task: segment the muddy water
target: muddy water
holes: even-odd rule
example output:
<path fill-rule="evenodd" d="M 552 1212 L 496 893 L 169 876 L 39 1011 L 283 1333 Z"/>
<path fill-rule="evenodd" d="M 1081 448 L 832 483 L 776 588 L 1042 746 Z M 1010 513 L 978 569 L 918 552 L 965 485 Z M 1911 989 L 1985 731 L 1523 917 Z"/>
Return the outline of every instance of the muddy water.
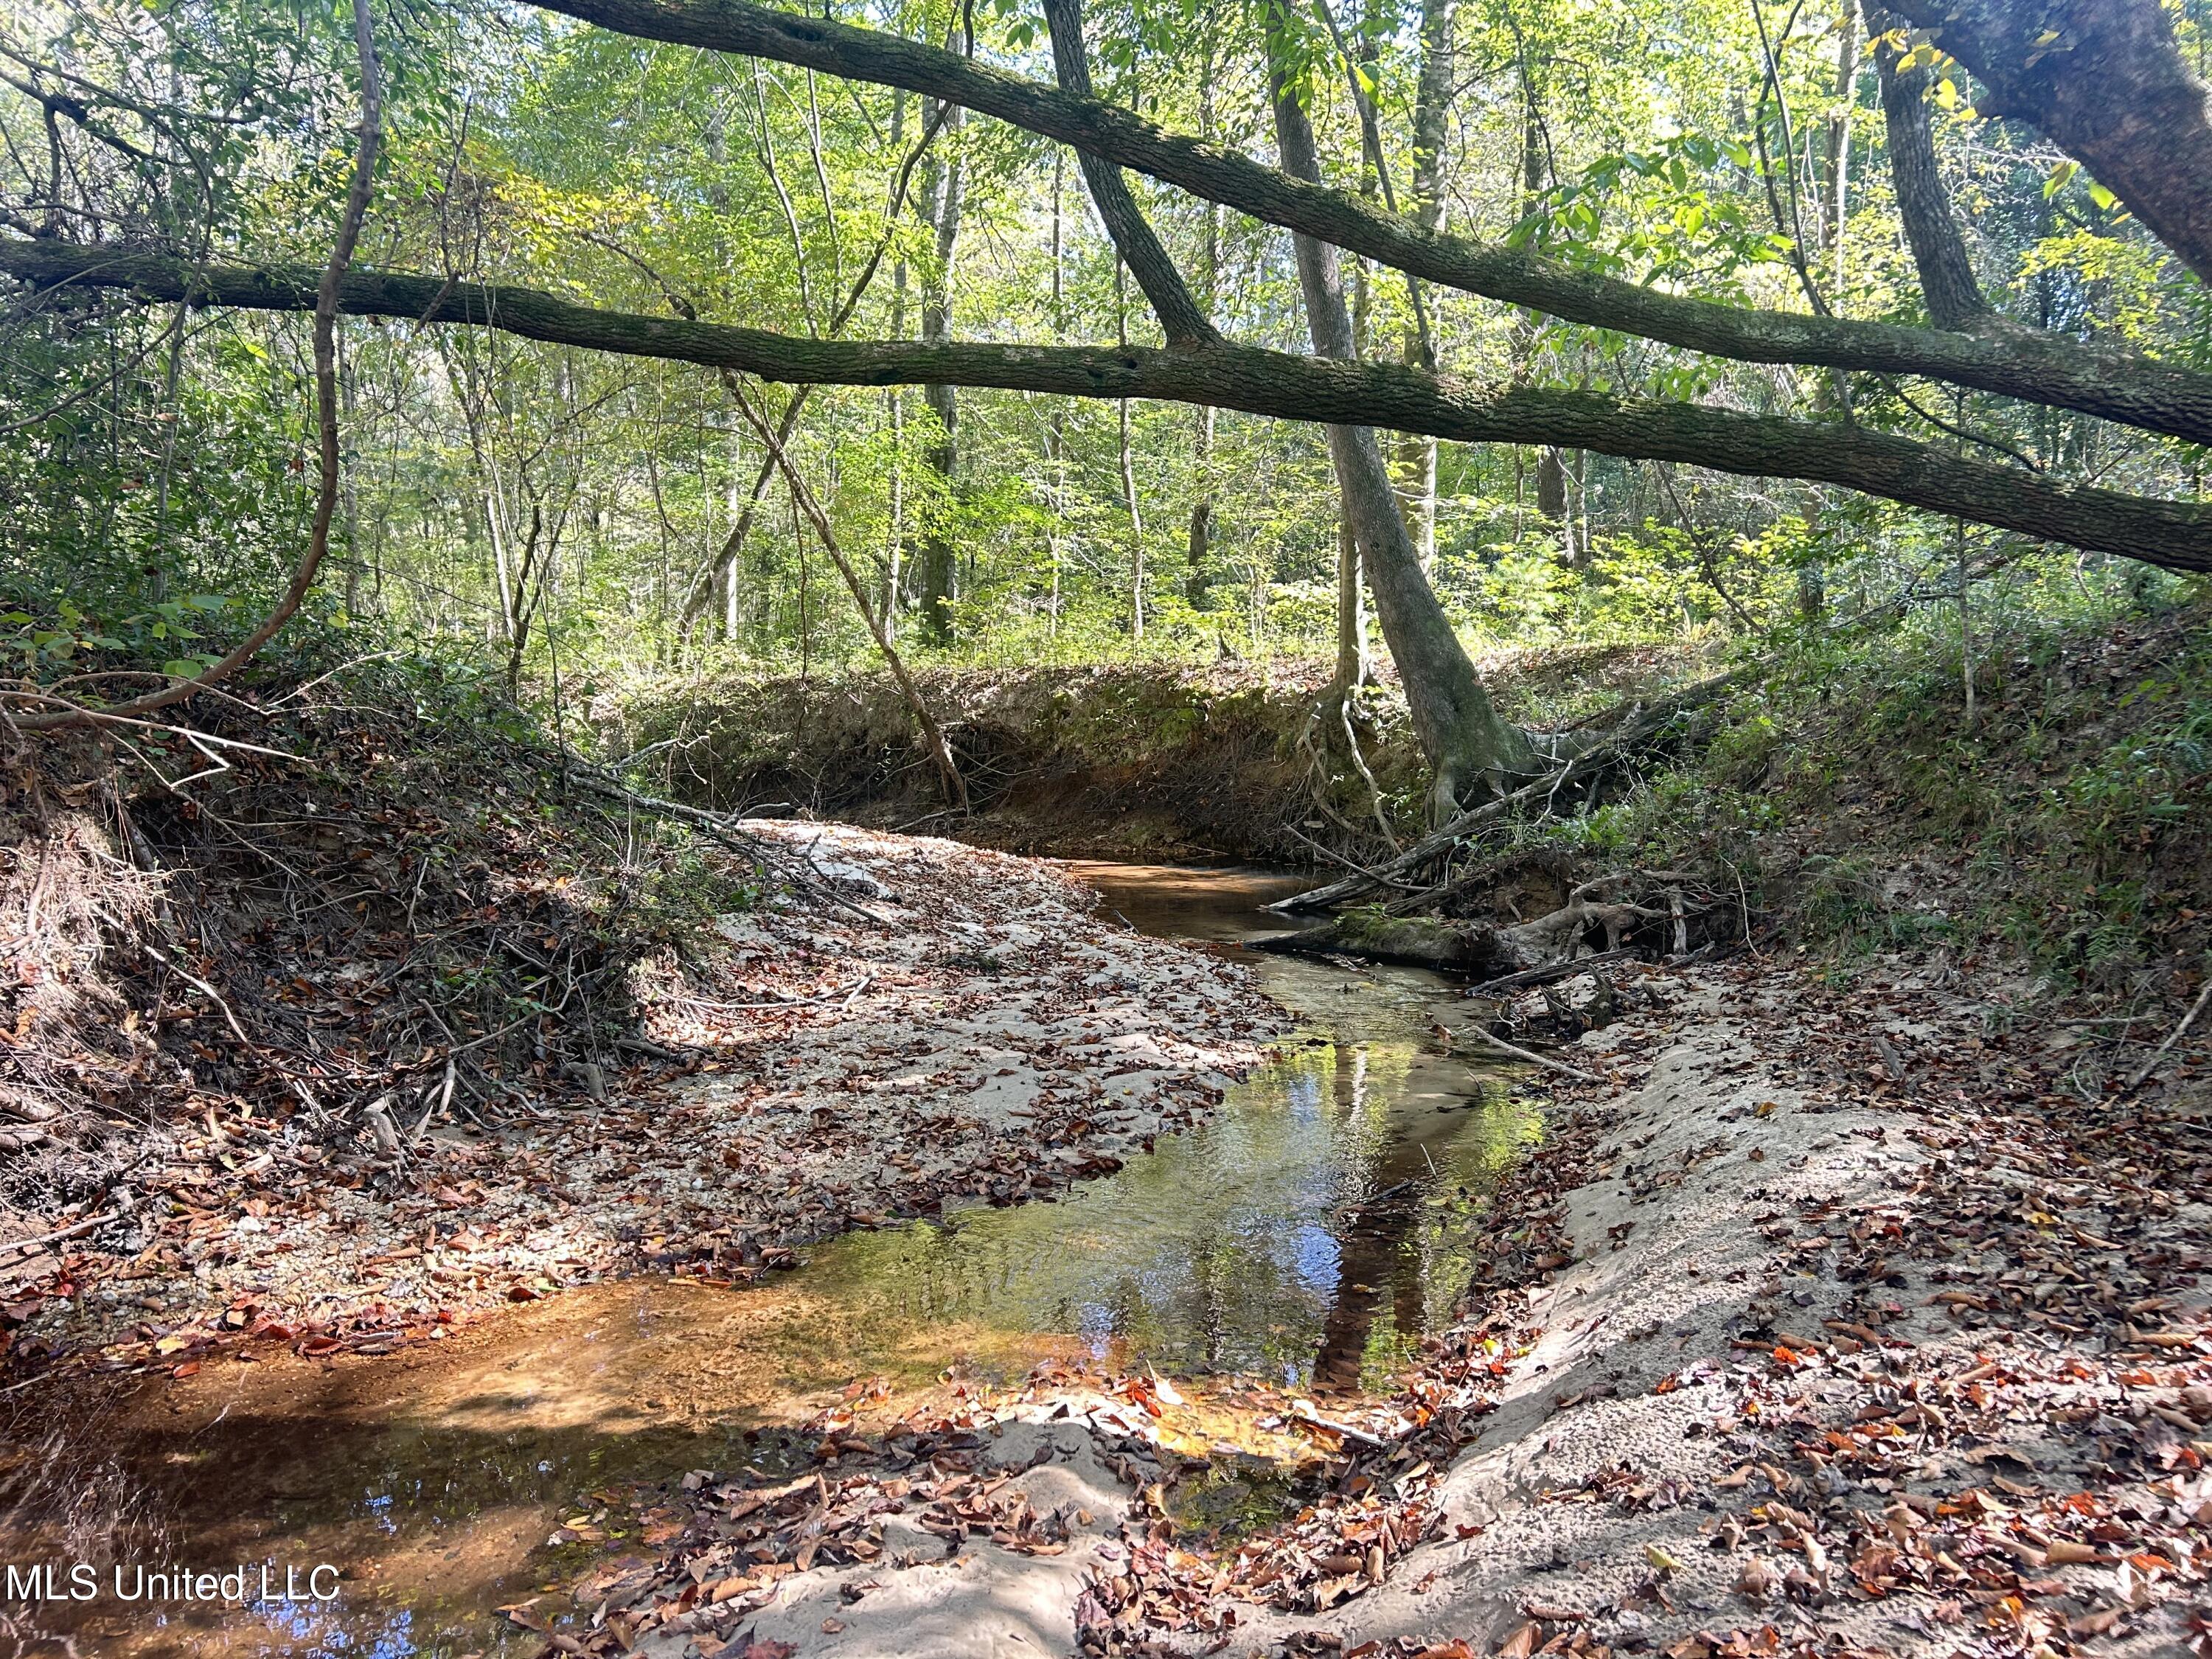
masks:
<path fill-rule="evenodd" d="M 1234 1091 L 1212 1121 L 1058 1202 L 953 1213 L 940 1224 L 852 1236 L 815 1248 L 802 1271 L 742 1291 L 653 1279 L 583 1288 L 422 1350 L 324 1366 L 224 1364 L 148 1394 L 78 1401 L 63 1432 L 17 1424 L 4 1508 L 42 1524 L 0 1529 L 0 1563 L 98 1561 L 101 1595 L 85 1605 L 0 1596 L 0 1638 L 31 1636 L 26 1652 L 153 1655 L 447 1656 L 535 1653 L 540 1643 L 493 1616 L 594 1555 L 592 1492 L 693 1468 L 776 1467 L 781 1431 L 819 1411 L 850 1380 L 882 1376 L 901 1395 L 952 1376 L 1014 1377 L 1048 1356 L 1150 1364 L 1169 1376 L 1239 1373 L 1316 1391 L 1378 1385 L 1456 1298 L 1486 1187 L 1534 1126 L 1501 1081 L 1441 1052 L 1433 1025 L 1466 1010 L 1435 977 L 1409 969 L 1359 969 L 1243 951 L 1297 1023 L 1276 1059 Z M 1071 865 L 1133 927 L 1230 951 L 1282 924 L 1258 907 L 1297 884 L 1252 872 Z M 211 1571 L 250 1563 L 247 1606 L 120 1601 L 110 1575 L 116 1559 Z M 287 1602 L 259 1590 L 269 1589 L 329 1588 L 328 1562 L 343 1576 L 334 1601 Z M 581 1518 L 586 1542 L 548 1552 L 553 1528 Z"/>

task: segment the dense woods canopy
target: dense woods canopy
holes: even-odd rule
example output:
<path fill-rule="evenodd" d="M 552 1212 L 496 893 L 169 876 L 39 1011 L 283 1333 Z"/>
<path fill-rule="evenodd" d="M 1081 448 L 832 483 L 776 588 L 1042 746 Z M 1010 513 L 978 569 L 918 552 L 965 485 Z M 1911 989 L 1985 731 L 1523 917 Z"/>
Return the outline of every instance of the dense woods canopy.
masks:
<path fill-rule="evenodd" d="M 1956 603 L 1986 571 L 2058 548 L 2186 571 L 2212 568 L 2201 445 L 2212 434 L 2212 152 L 2203 0 L 1896 0 L 1895 9 L 1761 0 L 1315 0 L 1312 5 L 872 4 L 802 15 L 727 0 L 551 0 L 544 5 L 27 3 L 0 34 L 0 276 L 11 280 L 0 382 L 9 607 L 31 724 L 176 692 L 273 634 L 290 609 L 486 643 L 512 680 L 585 684 L 637 667 L 935 652 L 995 659 L 1134 649 L 1249 653 L 1337 641 L 1343 683 L 1358 680 L 1371 602 L 1449 804 L 1525 776 L 1557 749 L 1492 714 L 1463 642 L 1710 625 L 1737 629 L 1887 601 L 1945 571 Z M 122 647 L 146 649 L 168 684 L 63 685 L 72 660 Z M 2076 579 L 2146 580 L 2093 560 Z"/>

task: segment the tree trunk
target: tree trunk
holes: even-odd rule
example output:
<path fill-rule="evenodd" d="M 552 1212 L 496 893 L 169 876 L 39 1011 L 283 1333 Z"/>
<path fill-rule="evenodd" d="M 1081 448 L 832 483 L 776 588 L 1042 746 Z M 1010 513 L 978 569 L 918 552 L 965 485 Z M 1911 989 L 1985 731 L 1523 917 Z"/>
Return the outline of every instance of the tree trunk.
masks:
<path fill-rule="evenodd" d="M 1925 67 L 1903 68 L 1894 45 L 1879 44 L 1876 53 L 1890 163 L 1899 213 L 1918 274 L 1930 319 L 1942 328 L 1970 331 L 1990 313 L 1942 179 L 1927 101 L 1929 72 Z M 1876 11 L 1872 16 L 1878 26 L 1893 26 L 1895 21 Z"/>
<path fill-rule="evenodd" d="M 1196 484 L 1188 526 L 1185 598 L 1194 610 L 1204 610 L 1211 580 L 1211 546 L 1215 505 L 1212 471 L 1217 411 L 1209 406 L 1198 410 L 1193 459 Z M 1218 205 L 1209 202 L 1204 207 L 1196 301 L 1201 316 L 1210 323 L 1218 292 L 1221 218 Z M 1209 143 L 1215 138 L 1213 40 L 1209 31 L 1203 46 L 1200 99 L 1200 137 Z"/>
<path fill-rule="evenodd" d="M 1131 539 L 1130 592 L 1131 611 L 1131 636 L 1133 641 L 1143 641 L 1146 619 L 1146 570 L 1144 531 L 1134 472 L 1131 427 L 1130 400 L 1123 399 L 1118 403 L 1118 450 L 1119 467 Z"/>
<path fill-rule="evenodd" d="M 1210 560 L 1214 501 L 1211 482 L 1216 412 L 1211 406 L 1199 410 L 1194 459 L 1200 482 L 1188 521 L 1187 565 L 1184 588 L 1185 599 L 1194 610 L 1203 610 L 1211 583 Z"/>
<path fill-rule="evenodd" d="M 951 386 L 930 386 L 924 397 L 939 427 L 923 458 L 942 481 L 942 502 L 932 518 L 921 550 L 921 616 L 925 639 L 940 647 L 951 643 L 956 558 L 951 508 L 957 497 L 958 408 L 956 392 Z M 964 167 L 956 141 L 965 112 L 956 106 L 942 116 L 941 130 L 950 141 L 949 154 L 932 156 L 923 210 L 934 232 L 936 259 L 925 284 L 922 305 L 922 337 L 925 344 L 943 345 L 951 341 L 951 293 L 964 191 Z M 925 100 L 922 114 L 925 130 L 938 119 L 934 100 Z"/>
<path fill-rule="evenodd" d="M 1455 83 L 1456 0 L 1422 0 L 1420 33 L 1422 55 L 1413 121 L 1412 218 L 1425 231 L 1432 233 L 1442 228 L 1449 116 Z M 1436 553 L 1438 444 L 1428 434 L 1403 434 L 1400 443 L 1399 460 L 1407 514 L 1425 574 L 1432 572 Z M 1417 317 L 1409 319 L 1403 341 L 1404 361 L 1409 365 L 1434 372 L 1434 343 Z"/>
<path fill-rule="evenodd" d="M 1559 451 L 1553 447 L 1545 447 L 1540 453 L 1537 470 L 1536 503 L 1539 514 L 1554 525 L 1565 522 L 1567 514 L 1566 471 Z"/>
<path fill-rule="evenodd" d="M 1086 151 L 1079 158 L 1093 203 L 1116 251 L 1115 291 L 1117 342 L 1127 347 L 1124 270 L 1134 275 L 1172 348 L 1204 350 L 1223 343 L 1139 210 L 1119 167 Z M 1118 410 L 1118 459 L 1131 536 L 1130 594 L 1132 640 L 1141 642 L 1146 627 L 1146 575 L 1144 530 L 1134 473 L 1129 402 L 1123 398 Z M 1091 87 L 1079 0 L 1044 0 L 1057 79 L 1065 92 L 1088 97 Z M 1194 516 L 1192 533 L 1195 538 L 1200 528 Z"/>
<path fill-rule="evenodd" d="M 1338 696 L 1373 679 L 1366 624 L 1362 560 L 1350 513 L 1340 502 L 1337 538 L 1335 663 L 1329 688 Z"/>
<path fill-rule="evenodd" d="M 885 407 L 891 446 L 884 584 L 879 614 L 886 637 L 896 641 L 903 589 L 906 547 L 905 412 L 902 388 L 895 386 L 885 390 Z M 902 337 L 906 325 L 908 269 L 904 257 L 895 257 L 892 275 L 891 337 Z M 900 88 L 894 97 L 890 130 L 890 148 L 896 153 L 903 141 L 907 93 Z"/>
<path fill-rule="evenodd" d="M 1126 268 L 1133 275 L 1158 319 L 1170 345 L 1202 346 L 1218 343 L 1220 336 L 1201 312 L 1135 203 L 1118 166 L 1085 149 L 1079 158 L 1094 204 Z M 1045 12 L 1050 29 L 1056 74 L 1061 88 L 1071 94 L 1088 97 L 1091 88 L 1079 0 L 1046 0 Z"/>
<path fill-rule="evenodd" d="M 1060 532 L 1067 512 L 1065 421 L 1061 406 L 1055 401 L 1048 417 L 1047 451 L 1052 480 L 1047 547 L 1048 563 L 1048 636 L 1056 639 L 1060 611 L 1061 588 Z M 1052 322 L 1055 346 L 1064 338 L 1066 329 L 1066 301 L 1064 256 L 1064 151 L 1054 152 L 1051 209 Z"/>
<path fill-rule="evenodd" d="M 1518 63 L 1522 106 L 1522 138 L 1520 159 L 1521 211 L 1524 216 L 1535 210 L 1549 179 L 1549 143 L 1542 112 L 1542 88 L 1524 43 Z M 1566 458 L 1556 446 L 1540 449 L 1536 473 L 1535 503 L 1538 514 L 1560 539 L 1563 561 L 1572 568 L 1582 564 L 1568 501 Z M 1515 331 L 1513 378 L 1517 385 L 1529 380 L 1540 316 L 1530 311 Z"/>
<path fill-rule="evenodd" d="M 1332 424 L 1327 431 L 1344 514 L 1357 541 L 1387 643 L 1400 673 L 1416 734 L 1434 774 L 1430 810 L 1438 822 L 1454 814 L 1464 800 L 1498 794 L 1536 771 L 1539 754 L 1530 738 L 1498 715 L 1419 566 L 1419 556 L 1397 505 L 1389 471 L 1371 427 Z M 1299 235 L 1293 244 L 1314 349 L 1322 358 L 1351 360 L 1354 339 L 1334 247 Z M 1275 52 L 1271 50 L 1271 89 L 1278 145 L 1287 173 L 1317 180 L 1319 167 L 1309 118 Z"/>
<path fill-rule="evenodd" d="M 1821 193 L 1823 240 L 1830 257 L 1832 301 L 1840 312 L 1847 276 L 1846 258 L 1852 112 L 1856 101 L 1862 28 L 1858 0 L 1844 0 L 1839 21 L 1835 110 L 1827 124 L 1824 187 Z"/>
<path fill-rule="evenodd" d="M 1981 114 L 2027 120 L 2081 163 L 2203 280 L 2212 283 L 2212 91 L 2181 56 L 2166 8 L 2157 0 L 1890 0 L 1894 9 L 1923 29 L 1940 32 L 1940 47 L 1965 64 L 1990 89 L 1976 104 Z"/>

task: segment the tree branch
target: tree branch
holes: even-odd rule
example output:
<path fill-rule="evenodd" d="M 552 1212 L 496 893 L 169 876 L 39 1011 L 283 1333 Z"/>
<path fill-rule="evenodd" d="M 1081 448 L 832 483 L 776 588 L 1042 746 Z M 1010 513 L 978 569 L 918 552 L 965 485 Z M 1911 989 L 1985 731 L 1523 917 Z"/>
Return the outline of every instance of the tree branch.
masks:
<path fill-rule="evenodd" d="M 1732 359 L 1924 376 L 2045 404 L 2071 409 L 2199 442 L 2212 441 L 2212 377 L 2169 367 L 2141 354 L 2018 328 L 1995 337 L 1729 306 L 1583 271 L 1532 253 L 1432 231 L 1342 191 L 1297 180 L 1223 147 L 1170 132 L 1127 110 L 1073 94 L 903 38 L 731 0 L 537 0 L 541 6 L 629 35 L 798 64 L 838 76 L 925 92 L 1178 185 L 1204 198 L 1443 284 L 1547 314 Z M 1916 0 L 1905 11 L 1926 11 L 1933 0 Z"/>
<path fill-rule="evenodd" d="M 1379 427 L 1462 441 L 1547 444 L 1634 459 L 1668 460 L 1748 476 L 1792 477 L 1827 483 L 1993 526 L 2179 570 L 2212 570 L 2212 505 L 2136 496 L 1958 456 L 1911 439 L 1869 429 L 1583 392 L 1519 388 L 1496 394 L 1395 363 L 1336 362 L 1231 344 L 1198 353 L 1128 348 L 833 341 L 787 337 L 746 327 L 599 310 L 527 289 L 354 270 L 337 287 L 341 313 L 495 328 L 550 343 L 732 369 L 789 384 L 963 386 L 1104 399 L 1140 398 L 1234 409 L 1286 420 Z M 281 311 L 310 311 L 316 299 L 309 271 L 202 266 L 123 250 L 0 240 L 0 271 L 46 285 L 73 283 L 130 289 L 159 301 Z"/>

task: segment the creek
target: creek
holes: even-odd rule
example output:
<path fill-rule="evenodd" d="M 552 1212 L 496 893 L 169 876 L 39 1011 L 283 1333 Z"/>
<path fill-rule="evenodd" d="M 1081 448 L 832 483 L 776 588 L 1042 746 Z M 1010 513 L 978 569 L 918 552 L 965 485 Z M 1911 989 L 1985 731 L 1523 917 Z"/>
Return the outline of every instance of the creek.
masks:
<path fill-rule="evenodd" d="M 1078 863 L 1067 866 L 1136 929 L 1241 955 L 1290 1017 L 1278 1051 L 1198 1127 L 1056 1201 L 956 1211 L 939 1223 L 850 1234 L 810 1249 L 800 1270 L 733 1290 L 652 1277 L 589 1285 L 387 1359 L 214 1366 L 191 1382 L 71 1398 L 64 1416 L 17 1425 L 11 1507 L 36 1523 L 0 1540 L 7 1561 L 177 1563 L 204 1571 L 273 1563 L 273 1584 L 329 1562 L 344 1575 L 335 1601 L 302 1604 L 257 1596 L 242 1607 L 120 1603 L 103 1564 L 97 1601 L 0 1607 L 19 1628 L 74 1637 L 79 1651 L 137 1655 L 452 1656 L 535 1653 L 542 1642 L 495 1615 L 560 1576 L 545 1540 L 562 1520 L 593 1513 L 595 1492 L 700 1468 L 774 1466 L 780 1436 L 866 1378 L 894 1401 L 950 1383 L 1014 1380 L 1043 1360 L 1154 1370 L 1172 1379 L 1243 1376 L 1324 1395 L 1383 1387 L 1422 1335 L 1447 1320 L 1465 1282 L 1488 1188 L 1537 1126 L 1503 1073 L 1449 1053 L 1437 1027 L 1468 1013 L 1454 988 L 1425 971 L 1271 956 L 1245 944 L 1284 925 L 1261 907 L 1304 883 L 1249 871 Z"/>

